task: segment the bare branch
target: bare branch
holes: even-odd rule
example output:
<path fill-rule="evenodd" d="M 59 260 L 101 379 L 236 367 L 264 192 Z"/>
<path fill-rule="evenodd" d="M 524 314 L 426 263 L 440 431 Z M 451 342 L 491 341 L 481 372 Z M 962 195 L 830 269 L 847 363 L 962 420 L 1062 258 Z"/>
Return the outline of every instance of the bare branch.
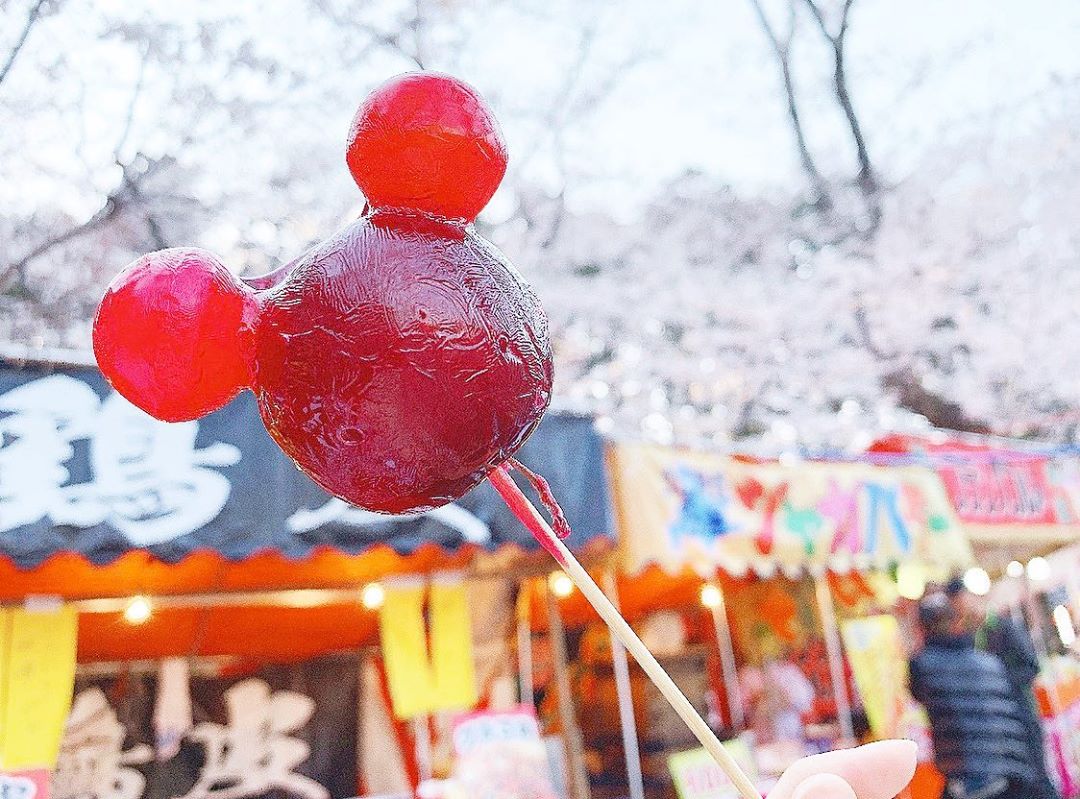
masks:
<path fill-rule="evenodd" d="M 817 204 L 824 209 L 832 206 L 826 182 L 818 169 L 809 149 L 798 108 L 790 60 L 791 52 L 796 27 L 795 4 L 789 3 L 788 28 L 785 36 L 782 40 L 777 34 L 769 20 L 759 0 L 749 0 L 762 28 L 771 45 L 779 67 L 785 94 L 788 116 L 790 120 L 801 165 L 817 197 Z"/>
<path fill-rule="evenodd" d="M 37 0 L 31 8 L 28 14 L 22 30 L 0 71 L 0 85 L 5 80 L 19 54 L 26 42 L 32 29 L 39 18 L 47 0 Z"/>
<path fill-rule="evenodd" d="M 845 0 L 840 13 L 840 22 L 836 33 L 832 33 L 817 0 L 803 0 L 825 39 L 829 42 L 833 52 L 834 70 L 834 92 L 845 117 L 855 145 L 859 171 L 856 181 L 865 196 L 871 198 L 877 193 L 879 186 L 862 130 L 848 87 L 845 59 L 846 36 L 849 30 L 850 12 L 854 4 L 854 0 Z M 872 210 L 874 217 L 878 217 L 880 213 L 875 204 Z"/>
<path fill-rule="evenodd" d="M 48 237 L 19 258 L 0 269 L 0 288 L 6 287 L 12 277 L 24 278 L 27 266 L 34 261 L 60 246 L 101 227 L 114 219 L 123 211 L 140 202 L 145 202 L 144 185 L 153 176 L 174 163 L 174 159 L 167 157 L 146 162 L 145 167 L 136 172 L 133 165 L 122 165 L 123 174 L 120 185 L 108 195 L 100 208 L 88 219 L 65 230 Z M 149 214 L 146 222 L 152 223 Z M 151 226 L 152 237 L 154 232 Z"/>
<path fill-rule="evenodd" d="M 114 162 L 123 169 L 122 152 L 127 142 L 133 124 L 136 107 L 143 87 L 148 57 L 148 47 L 144 47 L 143 53 L 135 86 L 129 102 L 121 135 L 114 150 Z"/>
<path fill-rule="evenodd" d="M 419 0 L 414 3 L 412 15 L 401 23 L 399 29 L 392 31 L 382 30 L 371 24 L 361 20 L 358 13 L 341 13 L 330 0 L 312 0 L 313 7 L 339 26 L 345 27 L 359 31 L 368 37 L 369 41 L 357 54 L 353 61 L 363 60 L 375 48 L 387 49 L 409 60 L 419 69 L 423 70 L 427 68 L 422 50 L 423 31 L 426 20 L 426 14 Z"/>
<path fill-rule="evenodd" d="M 897 351 L 887 352 L 876 343 L 872 332 L 868 313 L 861 299 L 857 299 L 854 312 L 854 319 L 861 343 L 865 349 L 879 361 L 894 361 L 900 356 Z"/>
<path fill-rule="evenodd" d="M 926 388 L 909 367 L 902 367 L 885 375 L 882 380 L 883 387 L 896 392 L 898 405 L 924 417 L 936 428 L 982 434 L 990 434 L 992 430 L 987 422 L 969 416 L 960 404 Z"/>
<path fill-rule="evenodd" d="M 830 42 L 834 42 L 834 38 L 828 29 L 823 13 L 813 0 L 806 0 L 806 4 L 812 16 L 818 25 L 822 33 Z"/>

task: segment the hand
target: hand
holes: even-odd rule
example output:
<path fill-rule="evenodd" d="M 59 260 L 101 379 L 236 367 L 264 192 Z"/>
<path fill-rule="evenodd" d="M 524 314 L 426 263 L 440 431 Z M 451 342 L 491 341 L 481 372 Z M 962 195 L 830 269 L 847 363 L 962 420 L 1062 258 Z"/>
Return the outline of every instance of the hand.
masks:
<path fill-rule="evenodd" d="M 917 745 L 909 740 L 889 740 L 869 744 L 853 749 L 835 751 L 804 758 L 788 767 L 766 799 L 892 799 L 906 787 L 914 775 L 917 757 Z"/>

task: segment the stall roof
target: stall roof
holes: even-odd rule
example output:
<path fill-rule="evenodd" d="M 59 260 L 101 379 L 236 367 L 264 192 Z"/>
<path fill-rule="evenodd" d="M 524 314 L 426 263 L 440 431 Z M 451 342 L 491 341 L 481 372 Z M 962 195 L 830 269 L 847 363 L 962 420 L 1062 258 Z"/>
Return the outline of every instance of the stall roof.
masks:
<path fill-rule="evenodd" d="M 354 565 L 345 569 L 370 574 L 374 564 L 389 572 L 468 565 L 473 552 L 536 551 L 536 543 L 485 483 L 449 506 L 419 516 L 391 517 L 361 511 L 327 495 L 292 464 L 265 432 L 252 394 L 244 393 L 226 407 L 198 421 L 176 424 L 156 422 L 110 390 L 100 373 L 74 355 L 45 362 L 0 357 L 0 575 L 0 599 L 10 598 L 14 584 L 26 592 L 43 592 L 43 583 L 31 577 L 16 581 L 12 575 L 23 570 L 43 577 L 51 560 L 83 575 L 77 585 L 87 585 L 95 569 L 112 564 L 182 564 L 174 573 L 189 587 L 199 584 L 192 564 L 212 563 L 217 571 L 243 572 L 230 566 L 262 556 L 294 565 L 291 573 L 304 573 L 297 563 L 335 556 Z M 589 417 L 550 413 L 521 451 L 520 460 L 548 478 L 574 531 L 569 544 L 579 550 L 611 539 L 602 445 Z M 106 596 L 130 589 L 131 581 L 120 580 Z M 369 563 L 358 565 L 360 555 L 371 555 Z"/>

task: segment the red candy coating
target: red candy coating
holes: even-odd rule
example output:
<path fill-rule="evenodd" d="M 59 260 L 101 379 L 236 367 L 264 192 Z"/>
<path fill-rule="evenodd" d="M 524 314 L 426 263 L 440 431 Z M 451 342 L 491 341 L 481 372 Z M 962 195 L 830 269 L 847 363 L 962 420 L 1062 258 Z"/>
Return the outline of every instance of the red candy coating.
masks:
<path fill-rule="evenodd" d="M 507 152 L 498 124 L 481 98 L 470 86 L 452 77 L 435 73 L 412 73 L 394 78 L 373 91 L 356 113 L 348 137 L 346 158 L 351 174 L 374 208 L 416 210 L 445 219 L 471 222 L 493 196 L 507 169 Z"/>
<path fill-rule="evenodd" d="M 545 316 L 531 290 L 494 246 L 460 227 L 428 219 L 379 213 L 356 222 L 303 258 L 282 285 L 264 297 L 258 332 L 256 392 L 267 429 L 287 453 L 325 489 L 362 507 L 385 512 L 414 511 L 441 505 L 462 495 L 522 444 L 542 416 L 550 400 L 552 371 Z"/>
<path fill-rule="evenodd" d="M 100 368 L 119 393 L 150 415 L 167 422 L 193 420 L 222 406 L 248 384 L 251 325 L 257 313 L 257 301 L 213 254 L 196 248 L 174 248 L 152 253 L 135 261 L 112 281 L 97 311 L 93 328 L 93 348 Z"/>

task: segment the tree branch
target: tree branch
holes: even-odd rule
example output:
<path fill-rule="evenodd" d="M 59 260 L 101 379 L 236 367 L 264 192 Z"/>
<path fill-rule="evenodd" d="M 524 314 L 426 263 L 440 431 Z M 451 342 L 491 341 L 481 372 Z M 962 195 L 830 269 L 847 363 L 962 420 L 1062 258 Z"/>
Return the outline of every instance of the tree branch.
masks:
<path fill-rule="evenodd" d="M 47 0 L 36 0 L 35 4 L 31 7 L 20 35 L 16 41 L 4 64 L 0 69 L 0 84 L 3 83 L 28 38 L 32 28 L 39 19 L 44 6 Z"/>
<path fill-rule="evenodd" d="M 798 107 L 790 61 L 790 54 L 796 26 L 795 7 L 793 3 L 789 4 L 788 28 L 786 37 L 782 40 L 776 33 L 765 12 L 760 0 L 749 0 L 763 30 L 771 45 L 779 67 L 786 100 L 787 113 L 790 121 L 801 165 L 817 197 L 816 201 L 818 206 L 825 209 L 831 207 L 831 200 L 826 183 L 815 163 L 808 146 Z"/>
<path fill-rule="evenodd" d="M 0 269 L 0 290 L 6 288 L 11 278 L 16 275 L 24 284 L 26 268 L 29 264 L 58 247 L 103 226 L 114 219 L 123 211 L 141 201 L 145 201 L 143 187 L 148 179 L 175 162 L 171 157 L 148 161 L 142 170 L 132 174 L 133 165 L 122 165 L 123 174 L 120 185 L 108 195 L 100 208 L 88 219 L 61 232 L 48 237 L 19 258 Z M 148 214 L 147 220 L 151 235 L 155 237 L 152 219 Z M 158 227 L 158 236 L 163 240 Z"/>
<path fill-rule="evenodd" d="M 833 34 L 830 30 L 823 12 L 815 0 L 803 0 L 833 52 L 834 67 L 833 78 L 835 95 L 845 117 L 855 145 L 859 171 L 856 181 L 865 196 L 870 199 L 876 195 L 879 186 L 859 120 L 849 91 L 844 52 L 847 34 L 849 30 L 850 12 L 856 0 L 845 0 L 841 11 L 840 22 L 837 33 Z M 873 208 L 875 215 L 879 215 L 875 204 Z"/>
<path fill-rule="evenodd" d="M 934 427 L 951 430 L 981 434 L 988 434 L 993 431 L 985 421 L 973 418 L 966 413 L 961 404 L 948 399 L 924 387 L 916 374 L 908 367 L 902 367 L 885 375 L 882 380 L 883 387 L 895 391 L 897 396 L 897 403 L 901 407 L 925 417 Z"/>
<path fill-rule="evenodd" d="M 390 50 L 412 62 L 419 69 L 426 70 L 424 55 L 421 51 L 423 30 L 426 20 L 426 14 L 420 0 L 416 0 L 411 17 L 402 22 L 398 30 L 390 32 L 384 31 L 371 24 L 360 20 L 357 13 L 343 13 L 338 11 L 330 0 L 312 0 L 313 7 L 339 26 L 355 29 L 366 35 L 370 41 L 359 51 L 357 60 L 363 60 L 374 47 L 380 47 Z M 412 42 L 411 48 L 406 42 L 409 37 Z"/>

